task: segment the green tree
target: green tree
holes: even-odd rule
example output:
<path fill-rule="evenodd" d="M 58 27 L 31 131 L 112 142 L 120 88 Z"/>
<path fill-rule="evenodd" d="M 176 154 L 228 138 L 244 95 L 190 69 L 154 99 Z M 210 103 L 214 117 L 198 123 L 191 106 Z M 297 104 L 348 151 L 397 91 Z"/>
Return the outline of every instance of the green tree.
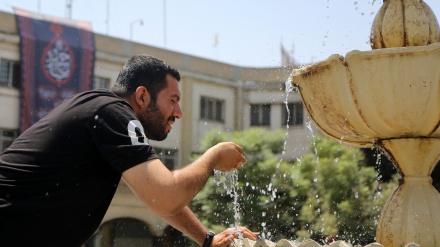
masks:
<path fill-rule="evenodd" d="M 205 150 L 215 144 L 222 141 L 233 141 L 243 147 L 247 162 L 237 173 L 238 178 L 232 194 L 228 194 L 224 186 L 218 186 L 215 180 L 211 178 L 193 201 L 191 205 L 198 217 L 211 229 L 219 231 L 226 226 L 238 224 L 245 225 L 256 231 L 261 231 L 267 237 L 274 235 L 285 237 L 293 236 L 296 230 L 296 226 L 292 225 L 292 215 L 299 214 L 301 198 L 305 199 L 305 194 L 298 190 L 293 190 L 294 172 L 292 164 L 283 161 L 275 156 L 282 153 L 285 136 L 282 130 L 269 132 L 262 128 L 252 128 L 247 130 L 241 131 L 222 133 L 216 130 L 208 133 L 200 147 Z M 237 198 L 238 210 L 234 210 L 234 198 Z"/>
<path fill-rule="evenodd" d="M 312 238 L 316 240 L 321 240 L 326 237 L 332 237 L 355 243 L 365 244 L 374 242 L 376 224 L 383 206 L 395 187 L 394 183 L 378 183 L 377 174 L 374 168 L 365 166 L 363 162 L 364 156 L 360 149 L 347 147 L 335 141 L 325 138 L 316 138 L 315 147 L 311 148 L 314 152 L 303 157 L 294 167 L 300 173 L 306 187 L 302 188 L 307 190 L 307 198 L 301 210 L 299 221 L 301 228 L 296 234 L 301 238 Z"/>
<path fill-rule="evenodd" d="M 207 133 L 200 147 L 205 150 L 221 141 L 232 141 L 242 146 L 248 162 L 235 173 L 217 175 L 207 183 L 192 202 L 191 207 L 204 224 L 211 229 L 218 232 L 231 225 L 245 225 L 255 231 L 260 231 L 261 235 L 274 241 L 284 238 L 290 239 L 309 238 L 319 241 L 328 236 L 360 243 L 371 242 L 375 233 L 375 223 L 391 189 L 379 189 L 376 172 L 373 167 L 366 167 L 362 165 L 363 155 L 358 149 L 347 147 L 325 138 L 317 138 L 312 140 L 310 148 L 312 152 L 296 162 L 286 162 L 279 158 L 284 150 L 285 133 L 281 130 L 272 132 L 259 128 L 252 128 L 247 130 L 223 133 L 217 130 Z M 229 179 L 229 185 L 224 187 L 225 177 Z M 378 191 L 382 191 L 382 196 L 378 196 Z"/>

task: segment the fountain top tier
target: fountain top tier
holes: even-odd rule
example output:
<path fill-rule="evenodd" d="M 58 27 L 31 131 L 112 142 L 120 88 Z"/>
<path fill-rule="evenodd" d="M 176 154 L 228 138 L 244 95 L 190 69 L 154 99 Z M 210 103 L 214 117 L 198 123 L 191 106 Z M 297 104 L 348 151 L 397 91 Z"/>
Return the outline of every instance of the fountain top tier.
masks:
<path fill-rule="evenodd" d="M 425 46 L 433 43 L 440 42 L 440 28 L 434 13 L 430 7 L 421 0 L 384 0 L 383 4 L 376 16 L 372 26 L 370 39 L 372 48 L 375 49 L 399 47 L 418 46 Z"/>

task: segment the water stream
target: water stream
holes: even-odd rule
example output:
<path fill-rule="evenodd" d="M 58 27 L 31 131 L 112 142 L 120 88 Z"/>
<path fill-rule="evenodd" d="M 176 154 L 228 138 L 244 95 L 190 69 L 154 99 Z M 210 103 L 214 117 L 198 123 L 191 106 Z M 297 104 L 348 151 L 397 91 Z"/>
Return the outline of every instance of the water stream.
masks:
<path fill-rule="evenodd" d="M 238 228 L 240 224 L 240 205 L 238 201 L 238 197 L 239 197 L 237 192 L 238 182 L 238 171 L 236 170 L 229 172 L 223 172 L 216 170 L 214 170 L 214 180 L 217 186 L 223 185 L 224 188 L 227 194 L 228 195 L 233 199 L 234 221 L 234 222 L 233 226 L 231 226 L 234 230 L 235 231 L 230 234 L 236 233 L 239 235 L 239 239 L 243 239 L 243 237 L 239 231 L 238 232 Z"/>

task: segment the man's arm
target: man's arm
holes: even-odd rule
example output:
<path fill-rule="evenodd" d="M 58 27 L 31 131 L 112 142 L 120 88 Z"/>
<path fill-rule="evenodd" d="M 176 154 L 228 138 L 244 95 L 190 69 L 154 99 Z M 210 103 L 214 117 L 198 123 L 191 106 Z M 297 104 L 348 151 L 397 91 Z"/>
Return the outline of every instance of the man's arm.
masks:
<path fill-rule="evenodd" d="M 242 154 L 244 150 L 239 146 L 230 142 L 218 144 L 208 150 L 198 159 L 189 165 L 181 169 L 173 171 L 169 171 L 162 163 L 159 159 L 151 160 L 131 168 L 124 172 L 122 177 L 124 181 L 137 196 L 148 206 L 158 214 L 171 225 L 194 240 L 199 244 L 202 245 L 208 231 L 186 205 L 192 200 L 195 195 L 205 184 L 213 169 L 224 171 L 229 171 L 239 168 L 246 160 Z M 255 239 L 258 234 L 252 232 L 243 226 L 238 229 L 227 229 L 221 233 L 216 234 L 211 245 L 213 247 L 225 247 L 235 238 L 241 235 L 245 238 Z"/>
<path fill-rule="evenodd" d="M 178 213 L 172 216 L 167 216 L 161 217 L 166 221 L 172 226 L 184 234 L 191 238 L 200 245 L 202 245 L 205 237 L 208 231 L 202 224 L 187 206 Z"/>
<path fill-rule="evenodd" d="M 242 156 L 243 149 L 239 146 L 231 142 L 220 143 L 209 149 L 198 159 L 186 167 L 172 171 L 168 170 L 159 159 L 152 160 L 142 163 L 127 170 L 123 173 L 122 177 L 124 181 L 137 196 L 147 205 L 157 213 L 162 216 L 166 216 L 173 215 L 181 211 L 193 198 L 196 194 L 205 184 L 214 168 L 223 171 L 229 171 L 237 168 L 247 160 Z"/>

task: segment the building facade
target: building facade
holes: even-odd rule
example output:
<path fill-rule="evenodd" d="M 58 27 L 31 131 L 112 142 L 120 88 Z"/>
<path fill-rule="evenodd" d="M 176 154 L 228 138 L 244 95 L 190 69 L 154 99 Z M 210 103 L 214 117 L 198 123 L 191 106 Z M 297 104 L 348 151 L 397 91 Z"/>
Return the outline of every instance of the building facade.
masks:
<path fill-rule="evenodd" d="M 150 142 L 167 167 L 174 170 L 189 163 L 192 154 L 201 152 L 199 145 L 205 133 L 213 129 L 225 131 L 243 130 L 252 127 L 262 127 L 269 130 L 282 129 L 286 131 L 286 147 L 283 160 L 293 160 L 307 153 L 309 131 L 306 113 L 297 92 L 285 93 L 285 83 L 294 67 L 260 68 L 242 67 L 218 62 L 202 58 L 99 34 L 95 34 L 95 47 L 94 88 L 110 88 L 126 60 L 133 54 L 149 54 L 165 61 L 179 70 L 181 74 L 180 88 L 182 96 L 181 103 L 183 118 L 174 124 L 172 132 L 164 142 Z M 88 242 L 86 246 L 112 246 L 123 237 L 124 241 L 132 241 L 131 247 L 142 243 L 145 246 L 155 245 L 160 246 L 158 238 L 168 231 L 168 225 L 142 204 L 130 191 L 125 184 L 121 182 L 111 205 L 96 236 Z M 0 83 L 0 152 L 8 147 L 17 136 L 19 127 L 20 81 L 20 40 L 14 15 L 10 13 L 0 12 Z M 120 229 L 121 224 L 131 231 Z"/>

